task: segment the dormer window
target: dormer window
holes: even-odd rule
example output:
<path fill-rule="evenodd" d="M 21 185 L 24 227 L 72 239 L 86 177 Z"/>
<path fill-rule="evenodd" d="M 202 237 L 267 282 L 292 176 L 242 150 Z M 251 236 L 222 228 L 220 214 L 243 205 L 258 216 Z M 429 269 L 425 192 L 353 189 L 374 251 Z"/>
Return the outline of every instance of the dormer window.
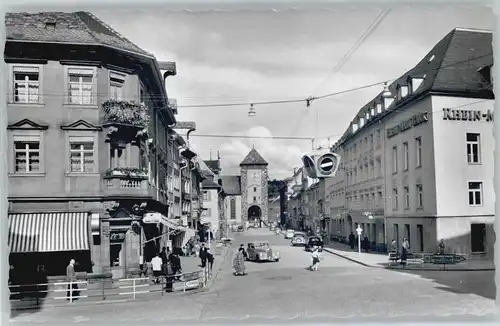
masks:
<path fill-rule="evenodd" d="M 434 60 L 435 56 L 433 53 L 429 58 L 428 61 L 428 63 L 432 62 Z"/>
<path fill-rule="evenodd" d="M 358 124 L 357 123 L 353 123 L 352 126 L 352 132 L 355 133 L 358 129 Z"/>
<path fill-rule="evenodd" d="M 413 93 L 417 91 L 420 86 L 423 82 L 425 77 L 425 74 L 424 77 L 417 77 L 411 78 L 411 92 Z"/>
<path fill-rule="evenodd" d="M 367 122 L 370 118 L 370 113 L 368 112 L 366 112 L 365 116 Z"/>
<path fill-rule="evenodd" d="M 376 109 L 377 113 L 378 114 L 382 113 L 383 109 L 383 108 L 381 103 L 377 103 L 376 105 Z"/>
<path fill-rule="evenodd" d="M 371 113 L 372 118 L 374 115 L 375 117 L 375 109 L 372 107 L 370 111 Z"/>
<path fill-rule="evenodd" d="M 408 95 L 408 87 L 409 86 L 404 85 L 400 86 L 399 91 L 400 98 L 403 99 Z"/>
<path fill-rule="evenodd" d="M 359 127 L 361 128 L 363 127 L 365 123 L 365 119 L 362 117 L 360 117 L 359 122 Z"/>

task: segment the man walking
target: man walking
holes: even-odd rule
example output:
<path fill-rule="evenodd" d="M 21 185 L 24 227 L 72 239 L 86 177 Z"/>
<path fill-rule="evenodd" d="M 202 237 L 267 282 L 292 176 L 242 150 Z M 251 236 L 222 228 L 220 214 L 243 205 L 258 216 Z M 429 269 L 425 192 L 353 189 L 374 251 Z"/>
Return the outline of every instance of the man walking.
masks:
<path fill-rule="evenodd" d="M 67 287 L 68 291 L 67 292 L 67 299 L 71 302 L 77 299 L 78 295 L 78 285 L 72 282 L 76 282 L 76 275 L 74 267 L 75 263 L 75 259 L 70 259 L 69 265 L 67 266 L 66 273 L 66 278 L 69 283 Z"/>
<path fill-rule="evenodd" d="M 153 272 L 154 279 L 154 283 L 158 283 L 160 282 L 160 278 L 162 274 L 163 265 L 163 261 L 162 258 L 160 258 L 159 254 L 155 254 L 157 255 L 151 260 Z"/>
<path fill-rule="evenodd" d="M 207 259 L 208 263 L 209 271 L 212 272 L 212 269 L 214 261 L 214 256 L 210 250 L 207 253 Z"/>
<path fill-rule="evenodd" d="M 200 251 L 199 256 L 201 260 L 201 267 L 204 268 L 205 268 L 207 259 L 207 247 L 206 249 L 205 244 L 202 244 L 201 247 Z"/>

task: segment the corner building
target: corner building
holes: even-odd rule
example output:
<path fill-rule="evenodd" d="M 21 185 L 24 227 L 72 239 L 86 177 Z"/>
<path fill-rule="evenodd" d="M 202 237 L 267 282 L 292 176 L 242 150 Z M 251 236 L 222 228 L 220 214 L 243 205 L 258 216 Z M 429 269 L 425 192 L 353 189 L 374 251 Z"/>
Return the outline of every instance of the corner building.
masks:
<path fill-rule="evenodd" d="M 495 236 L 493 228 L 494 219 L 493 158 L 494 141 L 493 134 L 493 100 L 491 69 L 493 62 L 491 40 L 492 32 L 457 28 L 447 35 L 411 70 L 396 80 L 373 101 L 362 108 L 351 124 L 350 128 L 333 148 L 344 154 L 345 177 L 347 181 L 346 198 L 348 209 L 346 221 L 350 230 L 358 223 L 363 223 L 362 217 L 352 218 L 352 206 L 357 207 L 368 220 L 363 228 L 372 242 L 369 223 L 377 221 L 377 216 L 383 216 L 378 225 L 384 225 L 383 229 L 376 227 L 376 242 L 385 237 L 386 248 L 394 238 L 400 246 L 403 238 L 408 238 L 413 252 L 435 253 L 440 240 L 444 239 L 446 252 L 465 254 L 471 259 L 476 258 L 492 259 Z M 374 160 L 378 162 L 380 150 L 381 176 L 377 175 L 377 164 L 372 179 L 378 182 L 363 187 L 374 191 L 350 189 L 350 184 L 359 177 L 370 173 L 373 168 L 366 169 L 365 159 L 371 165 L 372 152 L 369 148 L 361 154 L 356 154 L 355 143 L 364 144 L 367 136 L 369 147 L 373 133 L 375 138 Z M 373 208 L 382 207 L 380 213 L 374 214 Z M 377 130 L 381 130 L 380 139 Z"/>

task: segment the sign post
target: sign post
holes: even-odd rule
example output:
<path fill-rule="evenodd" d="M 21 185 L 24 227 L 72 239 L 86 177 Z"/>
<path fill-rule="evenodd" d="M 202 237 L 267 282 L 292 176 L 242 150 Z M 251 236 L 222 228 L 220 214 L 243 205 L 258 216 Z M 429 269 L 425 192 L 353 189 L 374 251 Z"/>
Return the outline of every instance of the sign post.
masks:
<path fill-rule="evenodd" d="M 358 237 L 358 252 L 360 255 L 361 251 L 361 235 L 363 231 L 363 229 L 361 228 L 359 224 L 358 223 L 358 228 L 357 226 L 356 230 Z"/>

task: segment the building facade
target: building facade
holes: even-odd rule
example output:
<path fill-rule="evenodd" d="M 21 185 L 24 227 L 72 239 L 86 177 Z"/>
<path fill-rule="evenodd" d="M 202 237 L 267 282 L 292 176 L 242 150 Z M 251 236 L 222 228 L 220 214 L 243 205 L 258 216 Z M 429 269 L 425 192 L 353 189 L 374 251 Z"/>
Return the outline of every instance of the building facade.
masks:
<path fill-rule="evenodd" d="M 225 215 L 227 219 L 228 227 L 230 228 L 234 226 L 242 225 L 242 206 L 241 183 L 241 176 L 233 175 L 221 175 L 222 182 L 222 186 L 225 194 L 226 194 L 224 208 L 225 206 Z"/>
<path fill-rule="evenodd" d="M 444 37 L 415 67 L 399 78 L 358 112 L 344 136 L 331 148 L 342 156 L 343 163 L 333 182 L 331 209 L 338 211 L 333 224 L 335 229 L 345 238 L 358 224 L 377 250 L 385 249 L 393 239 L 400 245 L 403 238 L 408 238 L 413 252 L 435 252 L 440 239 L 444 240 L 446 251 L 476 257 L 492 258 L 494 238 L 493 223 L 494 219 L 493 162 L 493 100 L 491 73 L 492 62 L 491 32 L 456 28 Z"/>
<path fill-rule="evenodd" d="M 81 270 L 90 273 L 114 273 L 116 268 L 125 273 L 138 268 L 141 254 L 146 261 L 158 250 L 161 231 L 157 225 L 172 229 L 178 229 L 168 218 L 166 163 L 171 157 L 166 151 L 169 126 L 177 121 L 167 99 L 164 76 L 175 75 L 175 64 L 163 75 L 155 58 L 126 39 L 89 12 L 17 14 L 6 14 L 7 39 L 5 57 L 9 72 L 7 77 L 10 97 L 7 106 L 8 129 L 10 262 L 15 268 L 21 264 L 24 270 L 35 269 L 38 264 L 45 265 L 49 275 L 64 275 L 69 258 L 76 258 Z M 79 31 L 81 37 L 77 40 L 68 32 L 68 26 Z"/>

